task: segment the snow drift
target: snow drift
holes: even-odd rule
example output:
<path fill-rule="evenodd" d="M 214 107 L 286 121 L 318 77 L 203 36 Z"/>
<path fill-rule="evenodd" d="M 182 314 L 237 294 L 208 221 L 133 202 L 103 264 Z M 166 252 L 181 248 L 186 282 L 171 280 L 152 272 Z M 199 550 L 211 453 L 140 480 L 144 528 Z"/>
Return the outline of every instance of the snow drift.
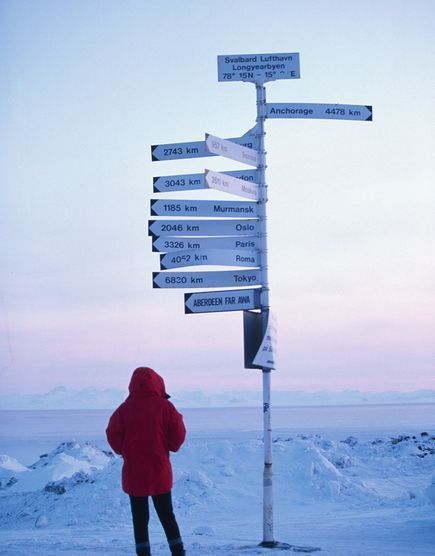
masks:
<path fill-rule="evenodd" d="M 435 438 L 425 433 L 418 436 L 405 436 L 361 442 L 352 436 L 337 443 L 316 435 L 279 438 L 274 438 L 274 461 L 275 489 L 282 505 L 290 510 L 301 505 L 334 504 L 353 509 L 414 507 L 428 504 L 427 494 L 433 498 L 433 487 L 429 488 L 435 460 Z M 91 444 L 72 441 L 61 444 L 49 453 L 41 455 L 37 462 L 27 467 L 7 456 L 0 456 L 1 499 L 0 528 L 58 527 L 96 523 L 116 526 L 120 521 L 129 524 L 130 516 L 127 496 L 120 489 L 120 476 L 122 459 Z M 173 456 L 175 474 L 174 497 L 177 512 L 185 516 L 193 514 L 200 516 L 199 522 L 208 514 L 207 522 L 215 515 L 243 515 L 247 508 L 254 506 L 258 509 L 258 500 L 261 496 L 262 464 L 263 445 L 261 440 L 252 439 L 243 441 L 195 441 L 187 443 L 180 453 Z M 214 528 L 207 528 L 197 527 L 197 535 L 210 535 Z"/>

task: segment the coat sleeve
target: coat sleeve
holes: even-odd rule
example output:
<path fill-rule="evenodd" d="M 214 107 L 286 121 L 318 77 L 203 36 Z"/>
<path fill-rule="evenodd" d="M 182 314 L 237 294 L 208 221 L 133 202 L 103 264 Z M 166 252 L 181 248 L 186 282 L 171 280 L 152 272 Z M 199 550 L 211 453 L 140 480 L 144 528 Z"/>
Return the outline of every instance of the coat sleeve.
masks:
<path fill-rule="evenodd" d="M 122 454 L 122 450 L 124 437 L 124 432 L 121 419 L 120 410 L 119 407 L 112 415 L 107 426 L 106 431 L 107 440 L 113 451 L 118 454 Z"/>
<path fill-rule="evenodd" d="M 173 452 L 177 452 L 183 443 L 185 439 L 186 433 L 186 429 L 184 424 L 182 415 L 177 411 L 171 402 L 168 402 L 169 406 L 169 412 L 168 435 L 168 446 L 169 450 Z"/>

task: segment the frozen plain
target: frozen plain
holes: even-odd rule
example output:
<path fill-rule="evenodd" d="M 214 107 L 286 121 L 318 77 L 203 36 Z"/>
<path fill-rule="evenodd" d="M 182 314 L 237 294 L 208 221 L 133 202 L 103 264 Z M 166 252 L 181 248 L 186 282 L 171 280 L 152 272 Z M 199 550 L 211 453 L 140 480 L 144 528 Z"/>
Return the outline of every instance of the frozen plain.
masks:
<path fill-rule="evenodd" d="M 379 555 L 433 555 L 435 551 L 435 510 L 431 484 L 435 465 L 435 405 L 324 408 L 276 408 L 274 419 L 274 481 L 275 539 L 286 543 L 319 547 L 321 554 L 334 556 Z M 2 424 L 0 470 L 0 554 L 39 556 L 60 555 L 134 554 L 128 498 L 120 490 L 120 459 L 109 454 L 102 432 L 110 411 L 1 412 Z M 278 551 L 258 547 L 262 534 L 262 459 L 261 418 L 258 408 L 235 408 L 231 410 L 183 410 L 190 434 L 181 451 L 172 456 L 175 477 L 174 500 L 176 511 L 189 556 L 271 554 Z M 160 526 L 152 513 L 150 531 L 154 556 L 167 555 L 168 551 Z"/>

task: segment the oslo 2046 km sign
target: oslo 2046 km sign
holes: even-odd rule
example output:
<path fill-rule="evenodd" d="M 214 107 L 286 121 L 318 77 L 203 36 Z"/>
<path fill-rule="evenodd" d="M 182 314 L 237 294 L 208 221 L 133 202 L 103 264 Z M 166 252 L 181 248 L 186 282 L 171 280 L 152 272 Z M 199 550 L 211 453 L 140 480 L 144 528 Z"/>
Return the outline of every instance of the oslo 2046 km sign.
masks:
<path fill-rule="evenodd" d="M 195 190 L 196 195 L 211 195 L 215 190 L 228 196 L 228 201 L 209 198 L 188 199 L 159 197 L 151 200 L 150 211 L 152 216 L 148 228 L 152 241 L 152 250 L 160 254 L 160 272 L 153 272 L 153 288 L 177 288 L 194 291 L 185 293 L 184 308 L 186 314 L 238 311 L 243 311 L 245 369 L 262 369 L 263 379 L 264 463 L 263 476 L 263 547 L 292 549 L 301 552 L 315 552 L 317 547 L 300 547 L 275 541 L 273 530 L 271 391 L 271 370 L 276 368 L 276 323 L 270 310 L 269 300 L 266 172 L 265 123 L 267 119 L 306 119 L 372 121 L 373 110 L 370 104 L 310 103 L 267 103 L 265 83 L 282 79 L 300 79 L 299 53 L 224 54 L 217 57 L 218 80 L 222 82 L 249 82 L 255 85 L 257 114 L 256 125 L 239 137 L 226 140 L 207 133 L 204 140 L 152 145 L 151 158 L 155 162 L 219 156 L 245 164 L 250 168 L 218 172 L 207 168 L 204 173 L 160 175 L 153 179 L 153 190 L 156 195 Z M 199 266 L 208 270 L 194 270 Z M 182 267 L 182 271 L 169 270 Z"/>

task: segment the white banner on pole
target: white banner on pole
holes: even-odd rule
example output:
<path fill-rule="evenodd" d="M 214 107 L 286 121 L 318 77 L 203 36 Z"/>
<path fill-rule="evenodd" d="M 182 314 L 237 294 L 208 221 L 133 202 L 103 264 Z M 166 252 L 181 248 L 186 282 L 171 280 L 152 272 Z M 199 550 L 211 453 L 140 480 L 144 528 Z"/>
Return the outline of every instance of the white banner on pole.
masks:
<path fill-rule="evenodd" d="M 259 349 L 253 361 L 254 364 L 268 369 L 276 369 L 277 332 L 276 317 L 273 313 L 269 311 L 266 331 Z"/>

